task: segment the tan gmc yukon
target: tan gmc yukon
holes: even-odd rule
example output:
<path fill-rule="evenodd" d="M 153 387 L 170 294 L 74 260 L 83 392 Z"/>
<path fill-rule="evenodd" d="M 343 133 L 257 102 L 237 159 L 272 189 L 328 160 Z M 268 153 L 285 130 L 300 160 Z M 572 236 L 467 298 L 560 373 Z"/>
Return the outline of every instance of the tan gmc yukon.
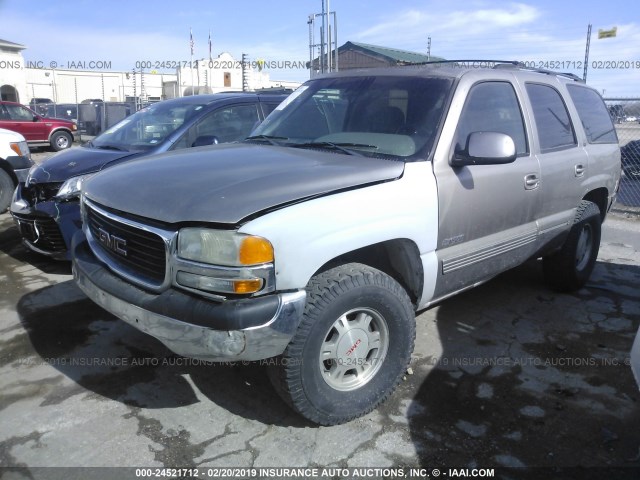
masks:
<path fill-rule="evenodd" d="M 496 64 L 495 68 L 447 68 L 441 65 L 341 72 L 309 80 L 282 103 L 243 143 L 182 151 L 117 166 L 92 177 L 82 186 L 83 230 L 74 236 L 73 267 L 77 283 L 90 298 L 137 329 L 154 336 L 179 355 L 215 361 L 275 359 L 269 373 L 276 390 L 293 409 L 312 421 L 325 425 L 345 422 L 371 411 L 392 393 L 407 368 L 415 339 L 415 312 L 480 283 L 531 258 L 541 258 L 545 277 L 553 288 L 564 291 L 579 289 L 591 275 L 599 249 L 602 222 L 615 198 L 621 173 L 620 152 L 614 127 L 600 95 L 573 76 L 525 69 L 516 64 Z"/>

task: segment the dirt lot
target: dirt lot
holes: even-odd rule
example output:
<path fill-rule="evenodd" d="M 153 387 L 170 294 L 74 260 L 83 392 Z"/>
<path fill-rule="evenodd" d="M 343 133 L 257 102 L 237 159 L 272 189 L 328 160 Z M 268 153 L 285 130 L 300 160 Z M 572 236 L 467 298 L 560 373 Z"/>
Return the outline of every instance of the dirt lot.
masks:
<path fill-rule="evenodd" d="M 334 466 L 414 466 L 450 472 L 448 468 L 558 467 L 595 466 L 601 478 L 640 478 L 640 395 L 628 365 L 628 353 L 640 321 L 640 221 L 619 216 L 606 221 L 600 257 L 590 284 L 574 295 L 555 294 L 544 286 L 539 265 L 534 261 L 420 314 L 412 370 L 395 395 L 374 413 L 343 426 L 320 428 L 303 421 L 278 399 L 259 364 L 208 366 L 172 355 L 166 348 L 97 307 L 74 286 L 68 264 L 51 262 L 24 249 L 8 214 L 0 216 L 0 478 L 51 478 L 51 471 L 34 468 L 61 466 L 201 467 Z M 571 470 L 560 476 L 545 469 L 544 478 L 587 478 L 583 471 Z M 510 478 L 519 478 L 520 470 L 495 470 Z"/>

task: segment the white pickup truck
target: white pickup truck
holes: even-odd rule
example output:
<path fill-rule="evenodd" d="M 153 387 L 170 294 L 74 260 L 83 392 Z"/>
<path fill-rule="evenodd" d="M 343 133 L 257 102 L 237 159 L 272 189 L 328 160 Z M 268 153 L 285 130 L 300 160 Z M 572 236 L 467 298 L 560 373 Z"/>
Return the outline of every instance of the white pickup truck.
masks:
<path fill-rule="evenodd" d="M 582 287 L 592 272 L 599 249 L 601 224 L 614 200 L 621 176 L 620 153 L 614 127 L 600 95 L 572 76 L 502 64 L 487 69 L 435 66 L 342 72 L 310 80 L 289 96 L 245 142 L 176 152 L 111 168 L 83 184 L 83 231 L 74 235 L 73 268 L 76 282 L 90 298 L 131 325 L 157 338 L 179 355 L 215 361 L 275 359 L 269 373 L 281 397 L 299 413 L 318 424 L 339 424 L 371 411 L 394 391 L 407 367 L 415 340 L 415 311 L 479 284 L 531 258 L 542 258 L 545 278 L 554 289 L 568 291 Z"/>
<path fill-rule="evenodd" d="M 0 128 L 0 213 L 6 211 L 11 202 L 12 195 L 18 183 L 24 182 L 33 163 L 28 145 L 24 137 L 19 133 L 5 129 Z"/>

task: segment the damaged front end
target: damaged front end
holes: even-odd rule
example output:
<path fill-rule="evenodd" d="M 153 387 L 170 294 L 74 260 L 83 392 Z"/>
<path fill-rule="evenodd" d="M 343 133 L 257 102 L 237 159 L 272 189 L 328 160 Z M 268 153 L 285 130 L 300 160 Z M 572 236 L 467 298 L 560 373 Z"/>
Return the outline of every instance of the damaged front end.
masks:
<path fill-rule="evenodd" d="M 24 243 L 31 250 L 58 260 L 71 260 L 70 250 L 71 238 L 76 231 L 81 228 L 81 218 L 78 198 L 60 199 L 58 194 L 64 182 L 37 183 L 28 178 L 26 183 L 20 183 L 15 191 L 11 205 L 10 212 L 18 228 Z"/>

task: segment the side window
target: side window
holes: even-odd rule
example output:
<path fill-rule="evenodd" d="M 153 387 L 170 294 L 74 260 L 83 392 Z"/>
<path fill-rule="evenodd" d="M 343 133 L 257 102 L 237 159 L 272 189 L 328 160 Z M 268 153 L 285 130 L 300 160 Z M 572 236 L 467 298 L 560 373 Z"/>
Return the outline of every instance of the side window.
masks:
<path fill-rule="evenodd" d="M 519 103 L 515 92 L 510 82 L 481 82 L 471 88 L 461 115 L 456 137 L 456 151 L 466 150 L 469 134 L 476 132 L 497 132 L 507 134 L 513 139 L 518 155 L 524 155 L 528 152 L 524 123 Z"/>
<path fill-rule="evenodd" d="M 8 111 L 11 120 L 22 121 L 32 121 L 34 114 L 29 110 L 21 106 L 17 105 L 5 105 Z"/>
<path fill-rule="evenodd" d="M 3 105 L 0 105 L 0 120 L 10 120 L 9 114 L 8 113 Z"/>
<path fill-rule="evenodd" d="M 208 145 L 212 143 L 213 137 L 217 138 L 219 143 L 227 143 L 241 140 L 248 136 L 259 120 L 257 108 L 257 104 L 244 104 L 225 107 L 220 108 L 210 113 L 193 125 L 187 131 L 176 143 L 172 149 L 188 148 L 203 145 Z"/>
<path fill-rule="evenodd" d="M 573 147 L 577 145 L 575 134 L 569 115 L 563 100 L 559 92 L 550 86 L 538 84 L 526 83 L 526 89 L 529 96 L 539 137 L 541 152 L 545 152 Z"/>
<path fill-rule="evenodd" d="M 617 135 L 607 108 L 598 93 L 588 88 L 571 85 L 567 86 L 570 95 L 574 103 L 587 137 L 589 143 L 618 143 Z"/>
<path fill-rule="evenodd" d="M 264 113 L 265 118 L 280 104 L 276 103 L 270 103 L 262 102 L 263 113 Z"/>

